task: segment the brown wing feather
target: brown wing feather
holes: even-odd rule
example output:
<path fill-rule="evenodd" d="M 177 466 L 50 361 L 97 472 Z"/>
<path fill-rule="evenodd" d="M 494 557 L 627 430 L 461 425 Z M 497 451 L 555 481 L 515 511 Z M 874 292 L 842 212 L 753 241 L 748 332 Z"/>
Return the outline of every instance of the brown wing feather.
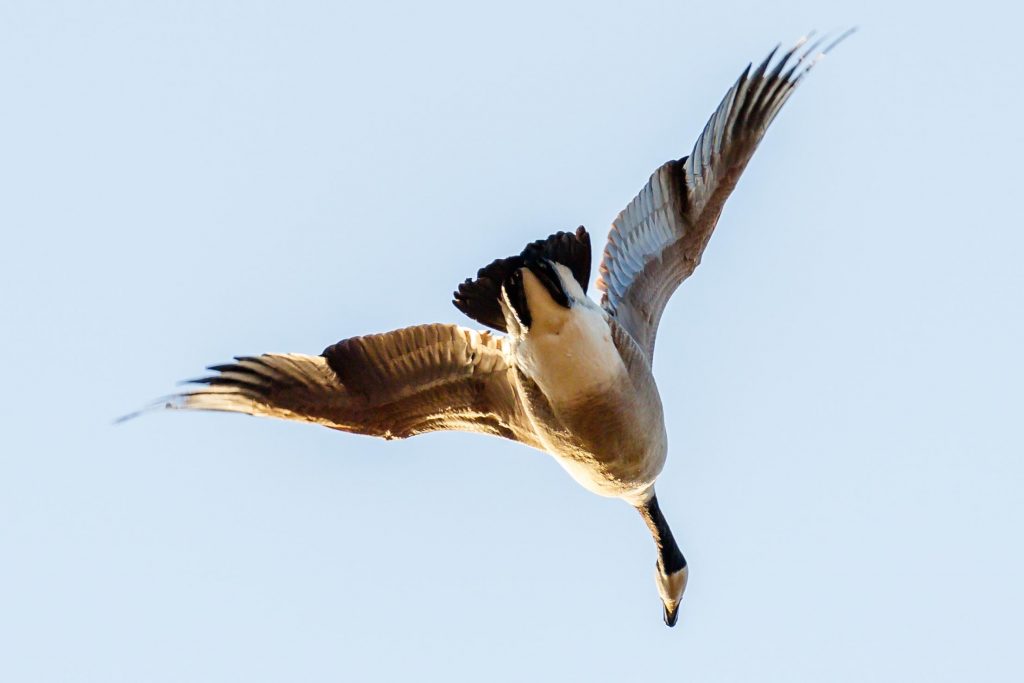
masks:
<path fill-rule="evenodd" d="M 235 363 L 210 367 L 218 373 L 193 382 L 205 385 L 170 399 L 165 407 L 201 410 L 220 410 L 316 423 L 344 431 L 388 438 L 403 438 L 431 431 L 454 430 L 489 433 L 536 446 L 535 442 L 509 381 L 510 369 L 504 358 L 503 339 L 450 324 L 430 324 L 344 340 L 326 349 L 321 356 L 274 354 L 237 358 Z"/>
<path fill-rule="evenodd" d="M 603 257 L 596 286 L 603 292 L 602 305 L 634 338 L 652 360 L 658 326 L 665 305 L 679 284 L 695 270 L 727 199 L 774 117 L 806 74 L 821 57 L 853 31 L 848 31 L 821 50 L 821 39 L 805 49 L 805 38 L 772 65 L 777 48 L 751 73 L 749 65 L 713 113 L 689 156 L 660 166 L 634 200 L 614 221 Z"/>

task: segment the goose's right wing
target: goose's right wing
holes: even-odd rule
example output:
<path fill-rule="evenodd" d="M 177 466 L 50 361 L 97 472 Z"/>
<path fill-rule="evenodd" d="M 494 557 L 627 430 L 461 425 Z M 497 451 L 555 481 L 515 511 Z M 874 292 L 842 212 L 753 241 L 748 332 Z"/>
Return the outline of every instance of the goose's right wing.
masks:
<path fill-rule="evenodd" d="M 689 156 L 665 164 L 654 173 L 645 187 L 614 222 L 600 267 L 597 287 L 603 291 L 602 306 L 624 326 L 652 360 L 659 318 L 673 292 L 696 268 L 725 203 L 771 122 L 813 64 L 851 31 L 846 32 L 822 50 L 820 40 L 805 49 L 805 38 L 772 65 L 775 50 L 752 73 L 749 65 L 712 114 Z"/>
<path fill-rule="evenodd" d="M 201 386 L 168 399 L 163 406 L 174 409 L 227 411 L 316 423 L 344 431 L 387 438 L 403 438 L 431 431 L 452 430 L 488 433 L 539 447 L 513 391 L 502 338 L 448 324 L 429 324 L 344 340 L 326 349 L 321 356 L 274 354 L 237 358 L 235 362 L 211 367 L 217 374 L 193 381 Z"/>

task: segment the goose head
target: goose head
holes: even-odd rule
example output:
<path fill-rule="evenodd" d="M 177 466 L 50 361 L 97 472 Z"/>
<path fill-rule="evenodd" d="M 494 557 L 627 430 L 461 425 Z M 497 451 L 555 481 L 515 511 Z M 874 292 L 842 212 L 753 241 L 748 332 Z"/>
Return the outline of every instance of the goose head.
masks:
<path fill-rule="evenodd" d="M 663 615 L 666 626 L 672 627 L 676 625 L 679 606 L 686 588 L 688 577 L 688 567 L 684 565 L 681 569 L 671 573 L 666 572 L 659 558 L 656 567 L 656 585 L 663 604 Z"/>
<path fill-rule="evenodd" d="M 656 495 L 651 489 L 650 498 L 636 506 L 649 529 L 658 549 L 658 558 L 656 566 L 656 585 L 663 604 L 663 614 L 666 625 L 672 627 L 676 625 L 679 606 L 688 581 L 688 568 L 686 560 L 679 548 L 658 503 Z"/>

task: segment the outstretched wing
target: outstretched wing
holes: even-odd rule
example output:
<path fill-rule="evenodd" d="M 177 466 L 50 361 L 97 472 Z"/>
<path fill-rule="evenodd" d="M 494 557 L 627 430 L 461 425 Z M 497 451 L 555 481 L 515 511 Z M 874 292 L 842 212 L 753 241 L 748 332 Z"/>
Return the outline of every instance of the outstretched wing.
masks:
<path fill-rule="evenodd" d="M 226 411 L 315 423 L 341 430 L 386 438 L 403 438 L 431 431 L 452 430 L 488 433 L 539 447 L 513 391 L 502 338 L 448 324 L 429 324 L 344 340 L 326 349 L 322 355 L 274 354 L 236 358 L 234 363 L 209 367 L 217 374 L 191 381 L 201 386 L 166 400 L 165 408 Z"/>
<path fill-rule="evenodd" d="M 634 200 L 614 221 L 602 261 L 597 286 L 603 292 L 602 306 L 624 326 L 653 361 L 655 339 L 662 312 L 673 292 L 696 268 L 725 203 L 771 122 L 805 75 L 820 58 L 851 33 L 851 29 L 822 49 L 822 39 L 808 46 L 806 37 L 772 64 L 778 47 L 751 73 L 750 64 L 728 92 L 708 122 L 689 156 L 660 166 Z"/>

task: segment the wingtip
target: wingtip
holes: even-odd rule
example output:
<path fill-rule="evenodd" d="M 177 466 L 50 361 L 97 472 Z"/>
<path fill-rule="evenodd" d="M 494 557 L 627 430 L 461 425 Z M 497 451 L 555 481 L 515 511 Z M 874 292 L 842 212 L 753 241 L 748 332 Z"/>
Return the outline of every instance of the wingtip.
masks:
<path fill-rule="evenodd" d="M 147 412 L 145 409 L 140 409 L 124 415 L 118 417 L 111 421 L 111 425 L 115 426 L 119 425 L 136 418 Z"/>
<path fill-rule="evenodd" d="M 135 419 L 149 413 L 167 409 L 180 409 L 186 407 L 185 402 L 187 395 L 181 394 L 171 395 L 160 398 L 145 406 L 127 414 L 115 418 L 112 422 L 112 426 L 116 426 Z"/>
<path fill-rule="evenodd" d="M 811 31 L 797 41 L 796 45 L 787 54 L 787 58 L 799 52 L 799 56 L 784 75 L 784 79 L 791 82 L 794 86 L 802 80 L 812 68 L 840 43 L 857 31 L 858 27 L 854 26 L 838 32 L 835 30 L 830 30 L 820 34 L 815 30 Z"/>
<path fill-rule="evenodd" d="M 824 55 L 828 54 L 832 49 L 859 30 L 859 26 L 854 25 L 848 28 L 821 50 L 821 54 Z"/>
<path fill-rule="evenodd" d="M 837 29 L 831 29 L 819 35 L 806 50 L 802 59 L 810 58 L 816 60 L 827 54 L 839 44 L 858 30 L 859 27 L 855 26 L 843 30 Z M 813 31 L 799 41 L 799 44 L 807 43 L 807 38 L 817 33 Z"/>

